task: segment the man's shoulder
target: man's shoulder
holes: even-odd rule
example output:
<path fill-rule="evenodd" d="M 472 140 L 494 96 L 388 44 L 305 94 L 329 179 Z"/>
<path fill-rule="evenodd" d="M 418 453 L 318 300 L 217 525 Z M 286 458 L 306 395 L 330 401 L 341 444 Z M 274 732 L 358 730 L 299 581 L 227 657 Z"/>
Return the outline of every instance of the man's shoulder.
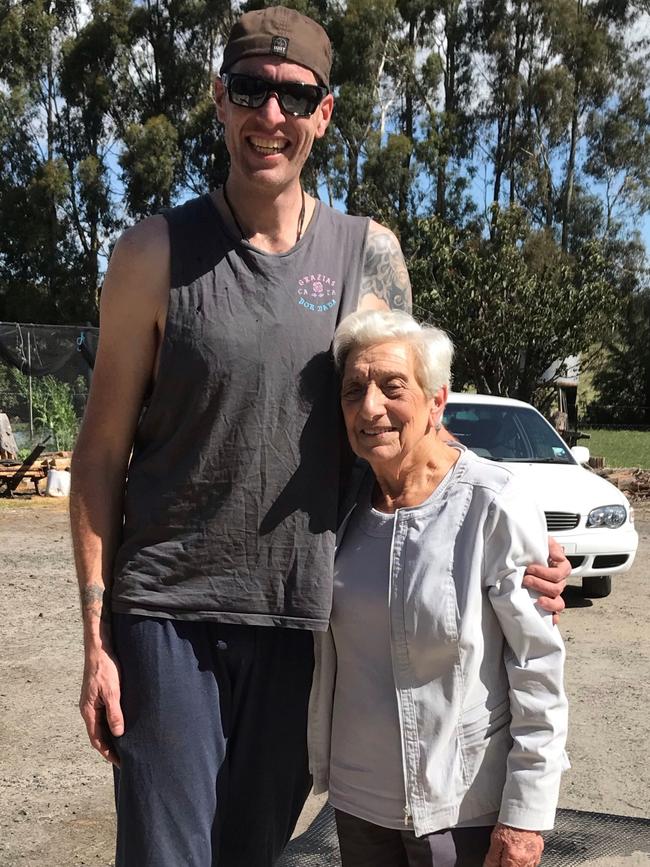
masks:
<path fill-rule="evenodd" d="M 399 250 L 401 250 L 400 243 L 395 233 L 389 228 L 370 218 L 368 230 L 369 238 L 375 239 L 379 243 L 383 243 Z"/>
<path fill-rule="evenodd" d="M 191 221 L 195 219 L 205 219 L 206 215 L 217 211 L 212 198 L 212 194 L 206 193 L 189 199 L 179 204 L 161 210 L 160 214 L 168 223 L 173 224 Z"/>
<path fill-rule="evenodd" d="M 159 253 L 169 249 L 169 230 L 171 226 L 192 222 L 196 218 L 204 217 L 210 206 L 209 196 L 203 195 L 188 200 L 178 205 L 163 209 L 157 214 L 144 218 L 125 230 L 118 240 L 117 244 L 123 250 L 135 255 L 140 254 Z"/>
<path fill-rule="evenodd" d="M 162 253 L 169 250 L 169 234 L 166 221 L 162 214 L 156 214 L 136 223 L 125 231 L 119 238 L 115 247 L 114 256 L 133 258 L 146 258 L 158 256 Z"/>
<path fill-rule="evenodd" d="M 166 294 L 169 289 L 169 236 L 166 220 L 160 215 L 155 215 L 138 222 L 124 232 L 118 240 L 112 253 L 102 292 L 103 301 L 111 300 L 120 305 L 125 305 L 125 309 L 135 302 L 157 310 L 166 300 Z"/>
<path fill-rule="evenodd" d="M 371 260 L 373 256 L 388 257 L 393 261 L 403 262 L 403 255 L 400 243 L 395 233 L 389 228 L 371 219 L 368 225 L 367 258 Z"/>
<path fill-rule="evenodd" d="M 321 218 L 324 217 L 336 223 L 346 226 L 351 226 L 356 225 L 365 229 L 373 222 L 369 217 L 348 214 L 320 200 L 317 205 L 319 205 Z"/>
<path fill-rule="evenodd" d="M 369 216 L 348 214 L 320 200 L 319 205 L 321 217 L 345 226 L 357 226 L 367 233 L 368 242 L 381 248 L 401 253 L 400 243 L 394 232 L 389 228 L 377 222 Z"/>

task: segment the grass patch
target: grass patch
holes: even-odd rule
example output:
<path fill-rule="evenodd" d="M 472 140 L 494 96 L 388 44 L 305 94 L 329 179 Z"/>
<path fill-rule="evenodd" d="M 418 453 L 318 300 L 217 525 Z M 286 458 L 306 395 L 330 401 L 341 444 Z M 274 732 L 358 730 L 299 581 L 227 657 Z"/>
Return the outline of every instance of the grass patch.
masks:
<path fill-rule="evenodd" d="M 65 497 L 52 497 L 29 495 L 19 493 L 12 498 L 0 497 L 0 512 L 5 510 L 9 511 L 19 509 L 38 509 L 59 511 L 63 511 L 67 510 L 69 503 L 69 498 Z"/>
<path fill-rule="evenodd" d="M 578 444 L 587 446 L 593 456 L 604 456 L 606 466 L 613 467 L 639 467 L 645 469 L 650 469 L 650 431 L 593 429 L 583 431 L 590 435 L 590 439 L 580 440 Z"/>

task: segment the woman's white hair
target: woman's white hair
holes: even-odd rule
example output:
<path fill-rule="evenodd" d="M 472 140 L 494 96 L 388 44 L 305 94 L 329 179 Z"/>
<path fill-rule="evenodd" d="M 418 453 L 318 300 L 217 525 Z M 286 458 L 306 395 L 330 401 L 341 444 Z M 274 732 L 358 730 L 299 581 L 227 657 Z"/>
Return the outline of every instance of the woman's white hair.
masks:
<path fill-rule="evenodd" d="M 414 354 L 416 375 L 419 383 L 427 397 L 432 397 L 440 387 L 451 384 L 451 366 L 453 355 L 453 345 L 446 333 L 436 327 L 418 323 L 411 315 L 401 311 L 366 310 L 349 314 L 337 327 L 333 342 L 334 359 L 338 371 L 342 373 L 349 353 L 354 350 L 374 344 L 388 342 L 401 342 L 410 346 Z"/>

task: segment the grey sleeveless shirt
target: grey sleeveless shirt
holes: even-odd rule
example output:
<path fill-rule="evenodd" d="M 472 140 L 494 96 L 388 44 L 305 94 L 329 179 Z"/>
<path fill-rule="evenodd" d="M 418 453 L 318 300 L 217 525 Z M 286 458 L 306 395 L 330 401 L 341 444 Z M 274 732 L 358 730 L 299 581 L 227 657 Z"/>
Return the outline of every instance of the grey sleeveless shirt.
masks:
<path fill-rule="evenodd" d="M 331 607 L 333 560 L 344 433 L 338 402 L 338 384 L 331 356 L 331 341 L 338 321 L 357 307 L 368 226 L 367 218 L 349 217 L 319 203 L 306 233 L 288 253 L 268 254 L 230 235 L 210 197 L 206 195 L 167 212 L 171 250 L 171 290 L 157 380 L 137 430 L 125 494 L 123 537 L 114 561 L 113 611 L 166 617 L 325 630 Z"/>

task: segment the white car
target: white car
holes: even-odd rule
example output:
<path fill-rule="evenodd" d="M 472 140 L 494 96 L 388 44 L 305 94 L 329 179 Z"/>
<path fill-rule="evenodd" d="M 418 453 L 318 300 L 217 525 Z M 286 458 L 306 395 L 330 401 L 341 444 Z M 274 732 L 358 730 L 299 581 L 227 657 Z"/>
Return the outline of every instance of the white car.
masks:
<path fill-rule="evenodd" d="M 583 593 L 588 596 L 603 597 L 611 593 L 611 576 L 630 570 L 638 547 L 638 536 L 634 526 L 633 510 L 623 493 L 612 484 L 581 465 L 588 462 L 589 450 L 581 445 L 570 449 L 554 429 L 534 407 L 521 401 L 485 395 L 450 393 L 444 417 L 445 425 L 458 441 L 483 457 L 504 463 L 521 477 L 544 511 L 549 532 L 562 546 L 572 566 L 572 575 L 582 579 Z"/>

